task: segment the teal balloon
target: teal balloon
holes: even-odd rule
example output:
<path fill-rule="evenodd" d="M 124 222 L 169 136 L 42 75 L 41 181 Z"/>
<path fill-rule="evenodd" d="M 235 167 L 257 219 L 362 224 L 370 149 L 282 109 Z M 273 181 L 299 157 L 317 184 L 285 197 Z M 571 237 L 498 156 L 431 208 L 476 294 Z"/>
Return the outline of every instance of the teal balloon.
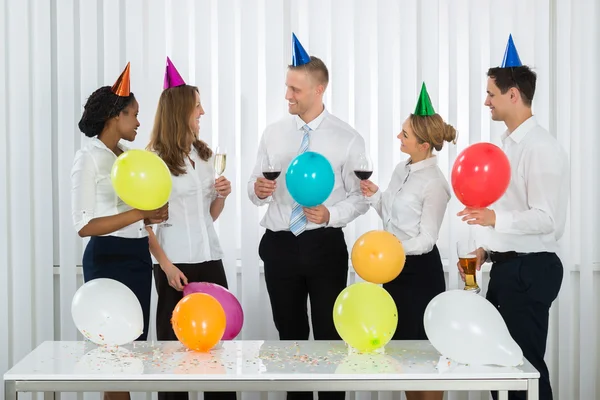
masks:
<path fill-rule="evenodd" d="M 286 185 L 291 196 L 297 203 L 305 207 L 313 207 L 322 204 L 329 196 L 333 190 L 335 179 L 334 171 L 329 161 L 322 155 L 318 153 L 309 151 L 299 155 L 292 161 L 287 170 L 286 175 Z"/>

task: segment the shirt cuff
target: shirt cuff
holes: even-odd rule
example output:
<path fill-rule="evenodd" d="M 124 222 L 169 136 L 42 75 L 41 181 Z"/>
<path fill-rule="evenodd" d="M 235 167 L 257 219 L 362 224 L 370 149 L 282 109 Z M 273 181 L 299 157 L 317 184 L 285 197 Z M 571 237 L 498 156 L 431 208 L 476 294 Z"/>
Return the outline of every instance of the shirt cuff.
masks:
<path fill-rule="evenodd" d="M 491 252 L 490 248 L 487 244 L 483 243 L 480 243 L 476 241 L 476 244 L 478 248 L 482 248 L 486 253 L 486 259 L 484 260 L 484 264 L 485 263 L 491 262 L 490 253 Z M 490 228 L 491 230 L 491 227 L 487 227 Z"/>
<path fill-rule="evenodd" d="M 273 198 L 272 195 L 267 197 L 268 198 L 260 199 L 255 193 L 254 195 L 254 200 L 255 198 L 254 204 L 258 206 L 261 206 L 269 203 L 272 202 Z"/>
<path fill-rule="evenodd" d="M 484 263 L 491 263 L 491 251 L 489 249 L 485 248 L 484 248 L 486 256 L 486 260 L 485 258 Z"/>
<path fill-rule="evenodd" d="M 77 233 L 84 227 L 94 218 L 92 213 L 87 213 L 84 211 L 76 213 L 73 216 L 74 223 L 74 227 Z"/>
<path fill-rule="evenodd" d="M 508 233 L 511 229 L 513 222 L 513 214 L 509 211 L 495 211 L 496 219 L 494 228 L 497 232 L 502 233 Z"/>
<path fill-rule="evenodd" d="M 329 221 L 325 223 L 326 228 L 327 227 L 340 227 L 336 224 L 339 224 L 340 217 L 339 210 L 334 206 L 332 206 L 328 208 L 329 212 Z"/>
<path fill-rule="evenodd" d="M 372 206 L 374 206 L 380 202 L 381 200 L 382 194 L 381 189 L 378 189 L 371 197 L 367 197 L 367 199 L 368 203 Z"/>

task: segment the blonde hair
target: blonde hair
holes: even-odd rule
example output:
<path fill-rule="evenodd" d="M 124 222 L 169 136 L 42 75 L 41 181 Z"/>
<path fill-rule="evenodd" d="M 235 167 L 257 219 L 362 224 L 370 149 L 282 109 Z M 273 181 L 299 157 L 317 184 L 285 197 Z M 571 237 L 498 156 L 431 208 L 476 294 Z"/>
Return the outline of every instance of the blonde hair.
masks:
<path fill-rule="evenodd" d="M 456 143 L 457 131 L 452 125 L 446 123 L 438 113 L 430 116 L 422 116 L 411 114 L 410 117 L 410 125 L 417 139 L 420 144 L 429 143 L 430 147 L 438 151 L 442 150 L 444 141 Z"/>
<path fill-rule="evenodd" d="M 198 139 L 191 130 L 189 125 L 190 117 L 196 105 L 196 92 L 200 93 L 197 87 L 188 85 L 166 88 L 160 96 L 150 140 L 147 149 L 157 153 L 167 165 L 173 175 L 178 176 L 186 173 L 185 160 L 192 144 L 202 160 L 206 161 L 212 156 L 212 152 L 206 143 Z"/>

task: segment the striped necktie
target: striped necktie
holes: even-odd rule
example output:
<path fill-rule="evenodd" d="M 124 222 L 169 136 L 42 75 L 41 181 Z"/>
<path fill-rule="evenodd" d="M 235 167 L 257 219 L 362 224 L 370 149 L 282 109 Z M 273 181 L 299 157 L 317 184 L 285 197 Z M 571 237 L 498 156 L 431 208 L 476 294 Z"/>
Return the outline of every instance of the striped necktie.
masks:
<path fill-rule="evenodd" d="M 304 213 L 301 205 L 296 202 L 294 202 L 290 220 L 290 229 L 292 233 L 296 236 L 300 235 L 305 230 L 307 223 L 307 219 Z M 309 147 L 310 135 L 310 128 L 307 124 L 302 127 L 304 131 L 304 135 L 299 149 L 298 154 L 301 154 L 307 151 Z"/>

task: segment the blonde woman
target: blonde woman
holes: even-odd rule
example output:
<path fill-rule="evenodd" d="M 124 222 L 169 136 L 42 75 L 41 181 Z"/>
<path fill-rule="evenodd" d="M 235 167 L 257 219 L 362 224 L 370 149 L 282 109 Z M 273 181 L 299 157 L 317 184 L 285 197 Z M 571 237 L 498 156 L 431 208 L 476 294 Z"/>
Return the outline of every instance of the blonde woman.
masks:
<path fill-rule="evenodd" d="M 441 151 L 444 141 L 453 142 L 456 137 L 456 130 L 435 113 L 424 84 L 415 112 L 409 116 L 403 124 L 402 130 L 397 136 L 401 143 L 400 150 L 410 156 L 409 160 L 397 165 L 387 189 L 383 192 L 370 180 L 361 181 L 361 190 L 382 218 L 385 230 L 391 232 L 402 242 L 406 255 L 406 262 L 402 272 L 396 279 L 383 285 L 393 298 L 398 308 L 398 327 L 393 337 L 394 340 L 427 340 L 423 324 L 423 317 L 426 306 L 436 295 L 445 291 L 445 281 L 440 254 L 436 245 L 440 228 L 450 197 L 450 188 L 437 162 L 437 158 L 432 150 Z M 407 400 L 429 400 L 442 399 L 444 392 L 406 392 Z"/>

